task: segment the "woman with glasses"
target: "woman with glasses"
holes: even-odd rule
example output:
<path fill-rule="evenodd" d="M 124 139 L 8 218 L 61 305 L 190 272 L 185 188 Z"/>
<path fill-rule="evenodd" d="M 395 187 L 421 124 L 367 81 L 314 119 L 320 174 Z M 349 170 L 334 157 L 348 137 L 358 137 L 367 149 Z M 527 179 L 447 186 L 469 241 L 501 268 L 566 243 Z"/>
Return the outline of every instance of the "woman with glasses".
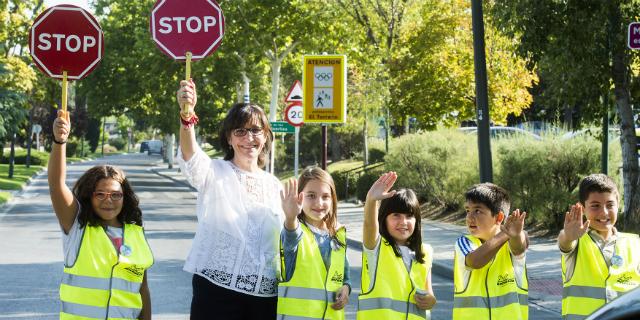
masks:
<path fill-rule="evenodd" d="M 60 288 L 61 310 L 60 319 L 93 318 L 151 319 L 151 302 L 147 280 L 146 271 L 153 263 L 153 257 L 146 240 L 142 226 L 142 215 L 138 200 L 124 174 L 120 169 L 106 165 L 95 166 L 84 173 L 77 181 L 71 191 L 66 184 L 66 143 L 69 137 L 70 127 L 69 115 L 60 110 L 53 124 L 53 145 L 48 165 L 48 179 L 52 204 L 63 233 L 64 263 L 64 273 Z"/>
<path fill-rule="evenodd" d="M 178 155 L 181 170 L 188 180 L 198 190 L 197 212 L 198 226 L 190 254 L 183 269 L 194 274 L 192 282 L 193 292 L 191 307 L 191 319 L 276 319 L 279 253 L 279 234 L 284 221 L 280 197 L 281 184 L 277 178 L 263 170 L 273 136 L 268 120 L 263 110 L 255 104 L 241 103 L 233 105 L 220 126 L 220 143 L 225 154 L 224 159 L 211 159 L 201 150 L 196 141 L 194 126 L 199 121 L 193 110 L 197 100 L 195 84 L 191 81 L 181 81 L 177 96 L 178 103 L 184 108 L 181 113 L 180 147 Z"/>

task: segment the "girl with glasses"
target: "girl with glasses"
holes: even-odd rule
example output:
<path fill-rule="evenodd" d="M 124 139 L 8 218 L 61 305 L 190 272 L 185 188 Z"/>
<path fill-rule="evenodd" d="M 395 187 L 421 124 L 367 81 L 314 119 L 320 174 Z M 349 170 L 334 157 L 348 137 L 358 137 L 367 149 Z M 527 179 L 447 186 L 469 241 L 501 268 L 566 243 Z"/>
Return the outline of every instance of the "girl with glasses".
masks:
<path fill-rule="evenodd" d="M 192 282 L 193 292 L 191 307 L 191 319 L 276 319 L 279 254 L 279 235 L 284 219 L 279 192 L 282 188 L 278 179 L 262 169 L 274 137 L 264 111 L 256 104 L 240 103 L 233 105 L 220 126 L 220 144 L 225 154 L 224 159 L 211 159 L 201 150 L 196 141 L 194 126 L 198 121 L 194 111 L 197 100 L 196 88 L 192 80 L 181 82 L 177 95 L 178 104 L 186 107 L 181 113 L 180 146 L 178 156 L 181 171 L 198 192 L 197 210 L 198 226 L 190 254 L 183 269 L 194 274 Z"/>
<path fill-rule="evenodd" d="M 142 215 L 138 200 L 125 175 L 120 169 L 107 165 L 95 166 L 84 173 L 77 181 L 71 191 L 66 184 L 66 142 L 69 137 L 70 127 L 69 115 L 59 110 L 58 115 L 53 124 L 53 145 L 48 166 L 48 179 L 52 204 L 63 233 L 64 263 L 64 273 L 60 289 L 61 306 L 60 319 L 79 318 L 96 318 L 151 319 L 151 303 L 146 271 L 153 263 L 153 257 L 146 240 L 142 226 Z"/>

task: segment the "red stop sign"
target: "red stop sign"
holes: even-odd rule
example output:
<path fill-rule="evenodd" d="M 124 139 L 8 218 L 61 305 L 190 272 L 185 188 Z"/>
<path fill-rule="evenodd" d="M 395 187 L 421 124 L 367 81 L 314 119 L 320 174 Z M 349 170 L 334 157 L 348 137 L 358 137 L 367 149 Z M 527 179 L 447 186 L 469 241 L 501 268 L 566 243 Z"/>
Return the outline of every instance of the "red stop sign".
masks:
<path fill-rule="evenodd" d="M 31 27 L 29 35 L 29 47 L 31 55 L 36 65 L 47 75 L 54 78 L 63 78 L 63 71 L 67 71 L 67 77 L 71 80 L 78 80 L 84 78 L 97 66 L 103 55 L 104 51 L 102 30 L 96 19 L 84 9 L 71 5 L 59 5 L 47 9 L 38 16 Z"/>
<path fill-rule="evenodd" d="M 224 16 L 218 4 L 213 0 L 192 0 L 188 1 L 178 0 L 158 0 L 153 8 L 150 20 L 150 29 L 153 39 L 159 48 L 167 55 L 177 60 L 186 60 L 186 52 L 192 52 L 192 60 L 198 60 L 204 58 L 216 50 L 220 44 L 224 34 Z"/>

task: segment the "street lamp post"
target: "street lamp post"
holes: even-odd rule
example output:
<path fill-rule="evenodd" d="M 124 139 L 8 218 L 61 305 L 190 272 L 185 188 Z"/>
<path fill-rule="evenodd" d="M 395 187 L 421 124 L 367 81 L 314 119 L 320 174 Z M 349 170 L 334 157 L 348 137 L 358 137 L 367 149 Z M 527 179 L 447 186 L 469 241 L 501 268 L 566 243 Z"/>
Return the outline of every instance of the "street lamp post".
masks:
<path fill-rule="evenodd" d="M 492 167 L 492 160 L 490 142 L 490 119 L 488 102 L 486 64 L 484 34 L 484 28 L 482 8 L 482 0 L 471 0 L 474 53 L 475 79 L 476 81 L 476 107 L 477 115 L 479 159 L 480 179 L 481 182 L 492 182 L 493 178 Z"/>

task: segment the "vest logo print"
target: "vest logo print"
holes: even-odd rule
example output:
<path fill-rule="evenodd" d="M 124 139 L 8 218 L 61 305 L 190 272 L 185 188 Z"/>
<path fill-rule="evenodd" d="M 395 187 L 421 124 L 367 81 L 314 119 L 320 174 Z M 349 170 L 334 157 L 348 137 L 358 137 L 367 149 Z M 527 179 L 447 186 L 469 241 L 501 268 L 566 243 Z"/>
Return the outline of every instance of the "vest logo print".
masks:
<path fill-rule="evenodd" d="M 333 275 L 331 279 L 332 282 L 341 283 L 343 282 L 343 279 L 344 275 L 336 271 Z"/>
<path fill-rule="evenodd" d="M 133 266 L 126 267 L 125 270 L 126 270 L 133 274 L 137 276 L 143 276 L 144 272 L 144 268 L 135 266 L 136 265 L 131 265 Z"/>
<path fill-rule="evenodd" d="M 515 281 L 516 280 L 512 277 L 509 277 L 509 275 L 510 274 L 506 273 L 503 275 L 498 275 L 497 285 L 499 286 L 503 286 L 508 284 L 510 283 L 514 283 Z"/>
<path fill-rule="evenodd" d="M 620 276 L 616 281 L 618 284 L 627 285 L 636 285 L 638 284 L 634 282 L 636 281 L 631 281 L 632 277 L 631 276 L 627 274 L 624 274 Z"/>

